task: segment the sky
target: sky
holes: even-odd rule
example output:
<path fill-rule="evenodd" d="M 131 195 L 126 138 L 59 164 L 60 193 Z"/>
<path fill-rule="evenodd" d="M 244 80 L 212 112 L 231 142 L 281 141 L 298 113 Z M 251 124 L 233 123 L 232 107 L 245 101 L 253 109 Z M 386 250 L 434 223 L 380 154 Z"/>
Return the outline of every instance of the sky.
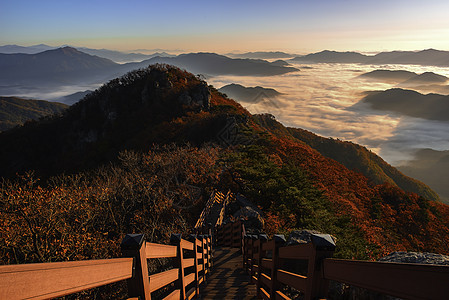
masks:
<path fill-rule="evenodd" d="M 182 1 L 102 0 L 53 0 L 29 0 L 0 0 L 0 45 L 15 44 L 26 46 L 43 43 L 53 46 L 66 45 L 113 49 L 127 51 L 142 49 L 161 49 L 175 51 L 208 51 L 220 53 L 254 51 L 286 51 L 299 54 L 325 50 L 375 52 L 387 50 L 419 50 L 431 48 L 449 51 L 449 0 L 378 0 L 374 1 L 354 0 L 282 0 L 278 1 L 250 0 L 205 1 L 201 0 Z"/>

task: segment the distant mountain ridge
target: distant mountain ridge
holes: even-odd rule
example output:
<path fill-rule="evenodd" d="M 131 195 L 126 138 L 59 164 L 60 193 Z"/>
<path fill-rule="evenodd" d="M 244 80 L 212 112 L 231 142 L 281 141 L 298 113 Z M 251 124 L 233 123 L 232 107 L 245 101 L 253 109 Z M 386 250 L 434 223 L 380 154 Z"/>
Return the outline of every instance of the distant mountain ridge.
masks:
<path fill-rule="evenodd" d="M 270 88 L 266 88 L 258 86 L 256 87 L 245 87 L 239 84 L 234 84 L 234 83 L 222 87 L 217 90 L 225 94 L 229 97 L 235 100 L 240 101 L 251 103 L 255 103 L 261 100 L 261 98 L 274 98 L 282 94 L 274 89 Z"/>
<path fill-rule="evenodd" d="M 197 74 L 212 75 L 266 76 L 277 75 L 299 71 L 295 68 L 280 65 L 262 60 L 246 59 L 234 59 L 213 53 L 194 53 L 184 54 L 174 57 L 156 57 L 136 63 L 117 64 L 111 60 L 87 54 L 70 47 L 65 47 L 33 54 L 0 54 L 0 86 L 8 87 L 12 86 L 25 87 L 59 86 L 63 85 L 94 84 L 103 82 L 115 78 L 135 69 L 144 68 L 151 64 L 160 63 L 168 63 Z"/>
<path fill-rule="evenodd" d="M 449 52 L 432 49 L 426 49 L 428 50 L 416 51 L 402 51 L 382 52 L 372 56 L 365 55 L 357 52 L 339 52 L 326 50 L 319 52 L 296 57 L 290 60 L 291 62 L 314 63 L 352 63 L 375 64 L 408 64 L 430 66 L 442 66 L 444 67 L 449 66 Z"/>
<path fill-rule="evenodd" d="M 6 45 L 0 46 L 0 53 L 7 54 L 15 54 L 19 53 L 28 54 L 35 54 L 48 50 L 52 50 L 56 48 L 56 47 L 49 46 L 44 44 L 40 44 L 38 45 L 28 46 L 10 45 Z"/>
<path fill-rule="evenodd" d="M 135 53 L 129 53 L 120 51 L 105 49 L 95 49 L 84 47 L 71 46 L 67 45 L 56 47 L 49 46 L 44 44 L 28 46 L 8 45 L 0 46 L 0 53 L 7 54 L 36 54 L 45 51 L 50 50 L 54 50 L 59 48 L 70 47 L 82 52 L 93 55 L 108 59 L 118 63 L 122 63 L 138 61 L 143 61 L 143 60 L 158 56 L 165 56 L 170 57 L 175 56 L 164 52 L 158 53 L 149 54 Z"/>
<path fill-rule="evenodd" d="M 62 113 L 68 106 L 64 104 L 56 102 L 50 102 L 42 100 L 31 100 L 14 97 L 0 97 L 0 132 L 7 130 L 19 125 L 23 125 L 26 121 L 35 120 L 45 116 Z"/>
<path fill-rule="evenodd" d="M 286 73 L 300 71 L 296 68 L 292 67 L 280 66 L 275 63 L 271 63 L 264 60 L 254 59 L 233 59 L 223 55 L 212 53 L 198 52 L 200 53 L 195 53 L 181 54 L 175 57 L 157 57 L 135 64 L 135 66 L 143 67 L 150 64 L 159 63 L 164 63 L 177 66 L 177 67 L 182 68 L 194 73 L 200 73 L 206 75 L 228 75 L 251 76 L 268 76 L 285 74 Z"/>
<path fill-rule="evenodd" d="M 87 54 L 70 47 L 65 47 L 52 50 L 49 50 L 35 54 L 0 54 L 0 80 L 3 85 L 8 83 L 15 84 L 29 81 L 38 82 L 44 84 L 50 81 L 63 82 L 80 81 L 93 80 L 98 77 L 102 80 L 108 74 L 116 69 L 119 65 L 110 60 L 96 56 Z"/>
<path fill-rule="evenodd" d="M 285 52 L 277 51 L 266 52 L 262 51 L 257 51 L 259 52 L 248 52 L 240 54 L 230 53 L 225 56 L 228 56 L 234 58 L 241 58 L 260 59 L 277 59 L 290 58 L 295 56 L 294 54 L 290 54 Z"/>
<path fill-rule="evenodd" d="M 432 120 L 449 121 L 449 96 L 436 94 L 427 94 L 425 95 L 415 91 L 397 88 L 376 92 L 369 92 L 368 95 L 363 98 L 360 103 L 367 103 L 374 109 L 393 112 L 409 116 L 414 117 Z"/>
<path fill-rule="evenodd" d="M 325 63 L 361 63 L 365 61 L 367 56 L 356 52 L 339 52 L 335 51 L 326 50 L 316 53 L 309 54 L 302 56 L 296 57 L 288 61 L 297 62 L 302 62 Z"/>
<path fill-rule="evenodd" d="M 375 79 L 380 81 L 393 82 L 399 83 L 410 79 L 413 77 L 418 75 L 417 73 L 403 70 L 388 70 L 380 69 L 361 74 L 359 77 L 370 79 Z"/>

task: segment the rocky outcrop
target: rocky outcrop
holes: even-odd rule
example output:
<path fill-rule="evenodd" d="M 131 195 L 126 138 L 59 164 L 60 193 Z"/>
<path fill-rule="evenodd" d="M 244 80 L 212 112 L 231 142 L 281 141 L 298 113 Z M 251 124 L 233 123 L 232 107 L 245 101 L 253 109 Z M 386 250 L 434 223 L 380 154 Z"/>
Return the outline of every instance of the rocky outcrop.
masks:
<path fill-rule="evenodd" d="M 449 265 L 449 256 L 445 255 L 438 254 L 432 253 L 423 253 L 413 252 L 397 251 L 399 252 L 394 252 L 378 260 L 384 262 L 412 263 L 419 264 L 426 264 L 445 265 Z"/>
<path fill-rule="evenodd" d="M 245 228 L 251 229 L 254 230 L 262 230 L 264 226 L 264 220 L 260 212 L 253 207 L 249 206 L 244 206 L 232 215 L 236 219 L 243 219 L 244 225 L 245 223 Z"/>
<path fill-rule="evenodd" d="M 188 91 L 185 91 L 181 94 L 179 96 L 177 100 L 183 106 L 195 108 L 201 110 L 209 110 L 210 106 L 211 93 L 207 85 L 202 83 Z"/>

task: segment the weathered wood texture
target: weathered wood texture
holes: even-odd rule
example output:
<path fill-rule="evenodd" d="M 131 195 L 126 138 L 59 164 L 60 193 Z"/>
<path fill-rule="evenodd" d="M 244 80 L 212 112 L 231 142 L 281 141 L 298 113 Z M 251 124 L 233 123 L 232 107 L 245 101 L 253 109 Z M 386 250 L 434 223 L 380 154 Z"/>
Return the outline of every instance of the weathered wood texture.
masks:
<path fill-rule="evenodd" d="M 424 265 L 382 262 L 358 261 L 335 259 L 324 259 L 324 276 L 329 279 L 339 281 L 405 299 L 449 299 L 449 266 Z"/>
<path fill-rule="evenodd" d="M 249 284 L 249 278 L 244 269 L 242 263 L 242 258 L 240 249 L 236 248 L 223 247 L 219 248 L 216 248 L 214 254 L 214 268 L 213 268 L 207 284 L 201 292 L 201 299 L 256 299 L 256 286 Z"/>
<path fill-rule="evenodd" d="M 132 272 L 133 258 L 118 258 L 116 259 L 94 260 L 82 261 L 28 264 L 0 266 L 0 299 L 45 299 L 62 296 L 119 281 L 132 277 Z"/>

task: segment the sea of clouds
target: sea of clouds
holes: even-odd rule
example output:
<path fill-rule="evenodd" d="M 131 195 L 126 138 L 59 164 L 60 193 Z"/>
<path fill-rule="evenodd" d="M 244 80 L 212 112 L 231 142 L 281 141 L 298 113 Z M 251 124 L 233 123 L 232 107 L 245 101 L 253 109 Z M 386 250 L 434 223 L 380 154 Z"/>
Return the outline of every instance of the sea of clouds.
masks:
<path fill-rule="evenodd" d="M 449 77 L 449 68 L 429 67 L 406 65 L 381 65 L 339 64 L 294 64 L 300 71 L 277 76 L 263 77 L 227 76 L 220 76 L 208 78 L 208 82 L 218 88 L 231 83 L 236 83 L 248 87 L 261 86 L 267 88 L 273 88 L 283 94 L 275 100 L 265 101 L 257 103 L 242 103 L 251 113 L 271 113 L 286 126 L 298 127 L 308 130 L 325 137 L 331 137 L 354 142 L 365 146 L 378 154 L 392 165 L 399 165 L 413 158 L 413 153 L 420 148 L 429 148 L 437 150 L 449 150 L 449 123 L 415 118 L 371 109 L 368 105 L 355 105 L 363 98 L 366 91 L 386 90 L 397 86 L 394 84 L 371 81 L 359 77 L 361 74 L 378 69 L 399 70 L 405 70 L 419 73 L 432 72 Z"/>

